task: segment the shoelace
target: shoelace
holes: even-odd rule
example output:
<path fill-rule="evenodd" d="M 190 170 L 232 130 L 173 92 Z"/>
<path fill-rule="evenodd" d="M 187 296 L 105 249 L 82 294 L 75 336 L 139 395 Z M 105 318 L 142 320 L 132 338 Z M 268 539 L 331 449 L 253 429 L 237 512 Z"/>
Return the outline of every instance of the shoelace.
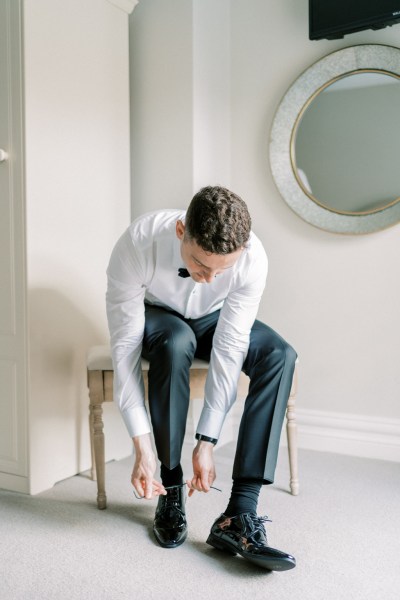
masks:
<path fill-rule="evenodd" d="M 173 509 L 174 514 L 184 518 L 185 516 L 180 503 L 180 499 L 179 490 L 187 484 L 178 484 L 180 485 L 171 486 L 164 488 L 169 491 L 166 496 L 161 496 L 162 500 L 163 500 L 162 504 L 157 511 L 157 515 L 162 518 L 169 510 Z"/>
<path fill-rule="evenodd" d="M 185 483 L 184 483 L 172 486 L 168 486 L 163 489 L 168 490 L 172 490 L 176 489 L 177 490 L 186 486 L 187 484 Z M 145 497 L 141 497 L 136 494 L 136 490 L 134 488 L 133 492 L 134 496 L 139 500 L 145 499 L 143 498 Z M 210 486 L 210 489 L 213 489 L 217 491 L 222 492 L 222 490 L 214 486 Z M 173 501 L 176 502 L 178 501 L 178 495 L 176 494 L 167 495 L 167 500 L 169 495 L 171 497 L 175 495 L 177 499 Z"/>
<path fill-rule="evenodd" d="M 253 527 L 252 528 L 252 534 L 254 534 L 260 531 L 264 533 L 266 536 L 266 532 L 264 524 L 266 522 L 272 522 L 272 520 L 267 516 L 266 515 L 262 516 L 256 516 L 250 515 L 247 521 L 251 521 Z"/>
<path fill-rule="evenodd" d="M 179 490 L 184 486 L 180 485 L 176 486 L 170 486 L 168 489 L 167 495 L 162 497 L 163 503 L 159 510 L 160 516 L 172 508 L 183 516 L 183 513 L 180 507 L 180 501 Z"/>

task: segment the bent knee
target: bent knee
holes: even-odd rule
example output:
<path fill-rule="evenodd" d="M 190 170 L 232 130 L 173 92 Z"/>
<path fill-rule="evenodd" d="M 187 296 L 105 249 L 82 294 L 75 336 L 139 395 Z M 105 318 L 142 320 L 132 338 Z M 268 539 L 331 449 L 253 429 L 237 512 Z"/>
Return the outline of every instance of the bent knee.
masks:
<path fill-rule="evenodd" d="M 284 347 L 282 351 L 284 353 L 284 357 L 285 363 L 292 365 L 294 365 L 297 359 L 297 354 L 293 347 L 285 341 L 284 346 Z"/>
<path fill-rule="evenodd" d="M 276 344 L 271 353 L 271 357 L 278 363 L 289 366 L 289 367 L 293 367 L 295 363 L 297 358 L 297 354 L 293 347 L 281 338 L 277 344 Z"/>
<path fill-rule="evenodd" d="M 196 348 L 196 339 L 192 331 L 180 330 L 182 331 L 165 331 L 158 345 L 158 353 L 162 354 L 163 358 L 171 361 L 182 360 L 189 357 L 192 361 Z"/>

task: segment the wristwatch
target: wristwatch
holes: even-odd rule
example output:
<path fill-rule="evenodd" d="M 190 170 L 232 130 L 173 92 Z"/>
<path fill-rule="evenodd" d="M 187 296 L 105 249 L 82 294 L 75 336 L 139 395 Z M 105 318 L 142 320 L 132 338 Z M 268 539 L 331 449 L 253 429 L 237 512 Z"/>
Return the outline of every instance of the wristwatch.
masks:
<path fill-rule="evenodd" d="M 211 438 L 202 434 L 196 433 L 195 436 L 196 439 L 200 441 L 204 441 L 212 443 L 215 446 L 218 440 L 214 438 Z"/>

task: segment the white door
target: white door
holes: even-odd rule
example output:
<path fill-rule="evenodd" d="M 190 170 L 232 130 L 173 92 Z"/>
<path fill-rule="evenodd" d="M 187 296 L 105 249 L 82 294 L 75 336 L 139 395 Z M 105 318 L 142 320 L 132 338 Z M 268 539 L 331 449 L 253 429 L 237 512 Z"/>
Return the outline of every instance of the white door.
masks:
<path fill-rule="evenodd" d="M 0 0 L 0 271 L 0 487 L 25 491 L 27 471 L 27 436 L 26 431 L 27 414 L 26 302 L 25 246 L 23 167 L 21 64 L 21 0 Z"/>

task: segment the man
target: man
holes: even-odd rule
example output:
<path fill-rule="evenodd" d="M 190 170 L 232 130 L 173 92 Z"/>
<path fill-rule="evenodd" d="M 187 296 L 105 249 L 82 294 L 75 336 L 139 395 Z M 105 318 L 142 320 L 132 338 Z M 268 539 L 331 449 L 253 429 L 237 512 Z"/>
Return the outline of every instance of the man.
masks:
<path fill-rule="evenodd" d="M 185 508 L 185 487 L 180 462 L 189 402 L 189 369 L 195 356 L 210 361 L 206 383 L 204 405 L 196 431 L 197 444 L 193 452 L 193 477 L 186 481 L 190 497 L 195 491 L 208 492 L 216 477 L 213 454 L 226 415 L 236 399 L 237 385 L 241 369 L 250 377 L 249 391 L 241 420 L 233 469 L 233 488 L 227 508 L 212 526 L 206 543 L 232 554 L 238 553 L 268 570 L 286 570 L 295 567 L 295 558 L 268 546 L 264 525 L 266 518 L 257 516 L 257 503 L 261 486 L 273 482 L 281 429 L 291 385 L 296 354 L 286 342 L 266 325 L 255 320 L 267 276 L 267 257 L 260 241 L 251 230 L 251 219 L 246 205 L 241 198 L 223 187 L 205 187 L 194 196 L 186 213 L 180 210 L 164 210 L 145 214 L 134 221 L 115 245 L 108 268 L 107 309 L 114 369 L 114 395 L 135 447 L 135 460 L 131 481 L 139 496 L 148 499 L 159 496 L 153 528 L 156 539 L 162 547 L 173 548 L 183 543 L 187 535 Z M 145 408 L 140 356 L 149 360 L 149 406 L 155 445 L 160 463 L 160 482 L 155 478 L 156 462 L 151 443 L 149 419 Z"/>

